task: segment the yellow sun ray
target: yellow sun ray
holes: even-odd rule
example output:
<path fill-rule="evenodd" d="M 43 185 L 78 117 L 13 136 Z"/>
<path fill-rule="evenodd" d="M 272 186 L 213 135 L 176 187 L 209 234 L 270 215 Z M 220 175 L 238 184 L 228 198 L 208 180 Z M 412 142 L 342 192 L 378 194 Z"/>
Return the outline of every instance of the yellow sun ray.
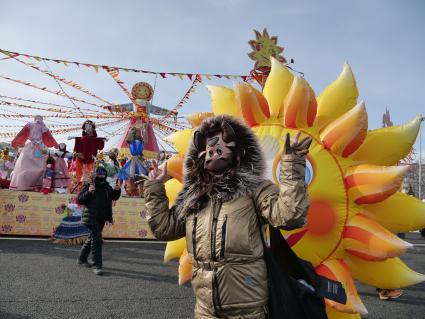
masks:
<path fill-rule="evenodd" d="M 321 132 L 320 137 L 325 147 L 333 152 L 333 153 L 343 157 L 347 157 L 357 150 L 357 149 L 363 142 L 367 134 L 367 128 L 368 126 L 366 109 L 363 102 L 361 102 L 355 107 L 332 122 Z"/>
<path fill-rule="evenodd" d="M 393 289 L 402 288 L 420 283 L 421 282 L 425 281 L 425 276 L 412 270 L 403 262 L 398 258 L 392 258 L 382 261 L 368 261 L 352 256 L 345 259 L 354 278 L 368 285 L 385 289 Z"/>
<path fill-rule="evenodd" d="M 164 255 L 164 263 L 167 263 L 172 260 L 180 257 L 183 253 L 186 248 L 186 240 L 184 236 L 183 238 L 173 241 L 167 243 L 166 248 Z"/>
<path fill-rule="evenodd" d="M 242 114 L 246 122 L 251 126 L 255 126 L 265 121 L 270 116 L 269 109 L 266 99 L 262 95 L 261 93 L 257 93 L 255 88 L 250 85 L 246 83 L 236 83 L 234 88 L 237 106 L 240 114 Z"/>
<path fill-rule="evenodd" d="M 277 116 L 283 106 L 284 99 L 289 91 L 294 77 L 292 73 L 277 60 L 272 57 L 271 60 L 271 71 L 266 81 L 263 91 L 264 96 L 268 102 L 270 108 L 270 112 L 272 116 Z"/>
<path fill-rule="evenodd" d="M 184 130 L 175 132 L 165 138 L 165 141 L 173 145 L 176 149 L 179 154 L 182 155 L 186 154 L 186 152 L 189 146 L 192 139 L 193 130 L 191 129 L 186 129 Z"/>
<path fill-rule="evenodd" d="M 352 160 L 358 164 L 365 163 L 377 165 L 395 165 L 409 154 L 416 139 L 420 125 L 420 117 L 418 116 L 412 121 L 406 124 L 398 126 L 393 126 L 379 129 L 368 132 L 366 139 L 354 155 L 353 153 Z"/>
<path fill-rule="evenodd" d="M 319 128 L 321 128 L 348 111 L 357 104 L 358 91 L 355 79 L 350 66 L 346 62 L 339 77 L 333 82 L 322 92 L 318 98 L 317 124 Z"/>
<path fill-rule="evenodd" d="M 345 250 L 350 254 L 365 260 L 380 261 L 390 258 L 399 256 L 412 246 L 387 230 L 381 225 L 362 214 L 357 214 L 350 219 L 345 227 L 343 237 L 343 245 Z"/>
<path fill-rule="evenodd" d="M 346 292 L 347 296 L 347 301 L 345 305 L 330 300 L 326 300 L 326 304 L 334 308 L 344 312 L 351 313 L 360 313 L 364 315 L 368 313 L 360 298 L 358 294 L 349 269 L 345 262 L 340 259 L 334 259 L 321 263 L 316 269 L 317 273 L 330 279 L 335 280 L 341 282 Z"/>
<path fill-rule="evenodd" d="M 306 81 L 302 78 L 296 76 L 293 81 L 290 89 L 283 103 L 283 108 L 278 116 L 283 119 L 284 126 L 290 128 L 302 128 L 311 127 L 315 118 L 317 109 L 317 105 L 313 91 Z"/>
<path fill-rule="evenodd" d="M 186 118 L 193 128 L 198 127 L 206 118 L 214 116 L 214 113 L 208 112 L 203 112 L 199 113 L 195 113 L 187 115 Z"/>
<path fill-rule="evenodd" d="M 212 102 L 212 109 L 214 114 L 217 115 L 222 114 L 226 114 L 231 115 L 237 117 L 241 117 L 240 112 L 237 107 L 235 93 L 233 90 L 226 87 L 220 86 L 216 86 L 209 85 L 207 88 L 210 94 Z"/>
<path fill-rule="evenodd" d="M 188 281 L 192 278 L 192 260 L 186 249 L 184 249 L 179 261 L 179 272 L 178 270 L 179 276 L 178 282 L 180 286 L 181 285 Z"/>
<path fill-rule="evenodd" d="M 364 205 L 365 213 L 367 216 L 373 219 L 390 231 L 394 233 L 401 232 L 407 232 L 420 229 L 425 228 L 425 203 L 420 201 L 413 197 L 403 193 L 396 193 L 385 201 L 370 205 Z"/>
<path fill-rule="evenodd" d="M 383 201 L 395 193 L 399 189 L 408 170 L 408 166 L 392 166 L 388 167 L 382 166 L 368 165 L 364 164 L 364 165 L 355 166 L 348 168 L 345 177 L 345 184 L 347 188 L 350 199 L 357 204 L 371 204 Z"/>

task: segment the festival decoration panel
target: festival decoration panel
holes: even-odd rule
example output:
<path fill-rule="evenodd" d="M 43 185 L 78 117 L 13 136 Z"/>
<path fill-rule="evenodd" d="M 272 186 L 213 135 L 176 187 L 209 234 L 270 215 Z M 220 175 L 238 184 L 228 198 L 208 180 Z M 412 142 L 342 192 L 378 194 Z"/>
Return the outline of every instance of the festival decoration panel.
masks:
<path fill-rule="evenodd" d="M 65 208 L 69 201 L 75 200 L 75 195 L 65 194 L 44 194 L 36 192 L 24 192 L 5 190 L 0 190 L 0 235 L 51 236 L 66 215 Z M 146 220 L 146 212 L 143 199 L 133 198 L 122 198 L 114 204 L 113 209 L 114 225 L 107 224 L 102 235 L 106 238 L 141 239 L 154 239 Z"/>

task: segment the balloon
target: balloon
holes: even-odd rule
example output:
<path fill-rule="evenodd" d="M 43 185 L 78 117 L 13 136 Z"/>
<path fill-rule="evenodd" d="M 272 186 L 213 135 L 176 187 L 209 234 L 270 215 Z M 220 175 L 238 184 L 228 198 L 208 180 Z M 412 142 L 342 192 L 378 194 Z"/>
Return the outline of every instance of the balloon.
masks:
<path fill-rule="evenodd" d="M 164 263 L 167 263 L 173 259 L 178 258 L 182 255 L 183 252 L 186 248 L 186 240 L 184 236 L 183 238 L 173 241 L 167 243 L 166 248 L 164 255 Z"/>
<path fill-rule="evenodd" d="M 170 206 L 174 203 L 175 199 L 176 198 L 178 193 L 182 187 L 182 184 L 176 179 L 175 178 L 168 180 L 165 184 L 165 188 L 167 196 L 169 199 L 169 204 Z"/>
<path fill-rule="evenodd" d="M 359 95 L 355 79 L 350 66 L 346 62 L 339 77 L 327 87 L 325 89 L 318 98 L 317 125 L 321 128 L 325 126 L 343 114 L 347 112 L 356 105 L 358 95 Z"/>
<path fill-rule="evenodd" d="M 369 131 L 367 113 L 363 102 L 357 103 L 358 92 L 355 79 L 349 64 L 344 64 L 341 75 L 322 92 L 317 102 L 313 91 L 305 79 L 294 76 L 284 65 L 272 58 L 271 71 L 262 93 L 247 83 L 235 84 L 233 89 L 222 87 L 209 87 L 214 114 L 228 114 L 240 117 L 254 131 L 264 154 L 267 168 L 266 176 L 277 184 L 280 179 L 280 161 L 283 149 L 283 139 L 288 132 L 293 136 L 300 130 L 302 138 L 309 136 L 313 140 L 306 161 L 306 183 L 308 187 L 310 206 L 305 227 L 289 231 L 282 231 L 288 243 L 299 257 L 309 261 L 315 266 L 317 272 L 331 279 L 341 281 L 347 291 L 348 303 L 343 305 L 327 300 L 327 313 L 330 318 L 352 319 L 368 313 L 355 289 L 354 279 L 381 288 L 396 288 L 408 286 L 425 280 L 425 276 L 412 271 L 397 258 L 411 246 L 397 237 L 391 232 L 415 230 L 425 227 L 425 203 L 398 191 L 407 170 L 406 166 L 396 166 L 397 162 L 410 152 L 419 130 L 420 118 L 404 125 Z M 172 139 L 182 157 L 193 132 L 188 130 L 173 134 Z M 190 280 L 190 256 L 184 251 L 180 258 L 179 281 Z M 167 246 L 167 256 L 171 254 Z"/>
<path fill-rule="evenodd" d="M 184 155 L 186 152 L 192 139 L 192 133 L 193 135 L 192 129 L 185 129 L 187 130 L 178 131 L 166 137 L 165 140 L 166 141 L 174 146 L 180 155 Z"/>

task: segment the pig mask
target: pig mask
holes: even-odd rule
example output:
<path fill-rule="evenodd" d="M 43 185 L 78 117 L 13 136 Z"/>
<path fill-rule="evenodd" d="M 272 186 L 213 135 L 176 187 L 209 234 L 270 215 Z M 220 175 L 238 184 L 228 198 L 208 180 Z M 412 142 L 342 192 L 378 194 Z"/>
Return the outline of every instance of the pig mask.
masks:
<path fill-rule="evenodd" d="M 239 159 L 235 152 L 236 146 L 236 135 L 232 127 L 227 122 L 223 122 L 221 129 L 221 131 L 216 132 L 212 132 L 206 136 L 199 131 L 196 131 L 194 135 L 194 143 L 196 148 L 199 152 L 198 158 L 204 158 L 204 169 L 213 175 L 220 175 L 224 173 L 229 169 L 234 166 Z"/>

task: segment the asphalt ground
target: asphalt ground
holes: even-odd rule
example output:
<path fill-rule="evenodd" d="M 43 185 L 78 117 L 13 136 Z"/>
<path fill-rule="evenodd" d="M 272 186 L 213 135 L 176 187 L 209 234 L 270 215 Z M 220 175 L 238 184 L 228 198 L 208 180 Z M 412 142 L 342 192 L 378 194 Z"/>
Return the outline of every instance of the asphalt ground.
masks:
<path fill-rule="evenodd" d="M 20 319 L 29 318 L 183 318 L 193 318 L 194 297 L 190 284 L 177 286 L 177 261 L 163 265 L 164 244 L 152 242 L 105 242 L 103 251 L 105 275 L 96 277 L 90 269 L 77 266 L 76 260 L 80 247 L 56 245 L 44 240 L 28 240 L 6 239 L 0 237 L 0 318 Z M 359 292 L 369 312 L 368 318 L 425 318 L 425 283 L 408 288 L 400 298 L 392 301 L 379 301 L 374 288 L 358 284 Z M 409 233 L 406 240 L 416 245 L 402 258 L 410 267 L 419 272 L 425 273 L 425 240 L 420 237 L 418 233 Z"/>

